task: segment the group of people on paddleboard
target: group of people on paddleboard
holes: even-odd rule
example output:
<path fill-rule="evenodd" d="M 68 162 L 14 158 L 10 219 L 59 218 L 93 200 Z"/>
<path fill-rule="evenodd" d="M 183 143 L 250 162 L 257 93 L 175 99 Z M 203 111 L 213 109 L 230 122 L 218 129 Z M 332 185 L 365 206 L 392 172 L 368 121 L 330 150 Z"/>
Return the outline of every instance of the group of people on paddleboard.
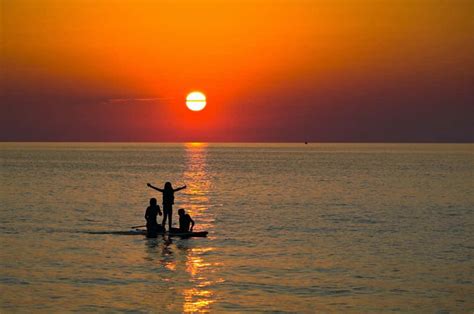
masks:
<path fill-rule="evenodd" d="M 179 228 L 172 228 L 172 216 L 174 200 L 174 193 L 186 188 L 186 185 L 175 189 L 172 186 L 171 182 L 165 182 L 163 189 L 154 186 L 147 182 L 147 186 L 162 193 L 162 199 L 163 213 L 161 210 L 156 198 L 150 198 L 150 204 L 147 208 L 145 214 L 147 232 L 147 236 L 152 237 L 156 236 L 159 233 L 164 233 L 167 220 L 168 222 L 168 232 L 183 233 L 192 232 L 195 223 L 188 213 L 187 215 L 183 208 L 178 209 L 179 221 Z M 163 217 L 162 223 L 158 225 L 157 218 L 158 215 Z"/>

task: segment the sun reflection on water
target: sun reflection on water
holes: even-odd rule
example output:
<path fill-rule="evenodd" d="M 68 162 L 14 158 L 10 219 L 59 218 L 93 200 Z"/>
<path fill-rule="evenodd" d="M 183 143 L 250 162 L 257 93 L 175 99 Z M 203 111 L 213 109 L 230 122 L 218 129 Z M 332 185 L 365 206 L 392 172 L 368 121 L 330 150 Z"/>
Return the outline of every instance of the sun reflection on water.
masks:
<path fill-rule="evenodd" d="M 184 175 L 185 182 L 189 182 L 187 192 L 189 197 L 187 210 L 196 222 L 196 229 L 201 230 L 207 230 L 212 227 L 213 219 L 209 212 L 209 193 L 211 186 L 206 163 L 208 145 L 205 143 L 185 143 L 187 166 Z M 206 312 L 210 310 L 210 306 L 214 301 L 214 294 L 208 287 L 213 283 L 206 277 L 206 273 L 212 265 L 204 260 L 203 254 L 212 250 L 212 248 L 199 247 L 187 249 L 186 258 L 186 271 L 191 277 L 194 287 L 182 290 L 184 299 L 183 306 L 183 312 L 187 313 Z"/>
<path fill-rule="evenodd" d="M 199 248 L 193 248 L 188 251 L 186 266 L 186 270 L 191 276 L 192 280 L 194 283 L 194 287 L 183 290 L 184 301 L 183 306 L 183 312 L 189 313 L 198 312 L 206 312 L 210 310 L 210 305 L 215 302 L 213 292 L 207 288 L 214 282 L 208 280 L 204 273 L 213 265 L 204 261 L 202 254 L 213 249 L 211 248 L 207 248 L 203 249 Z"/>
<path fill-rule="evenodd" d="M 212 295 L 211 291 L 194 288 L 190 288 L 192 289 L 187 289 L 183 291 L 184 299 L 183 312 L 187 313 L 204 312 L 208 312 L 211 304 L 215 301 L 211 300 Z"/>
<path fill-rule="evenodd" d="M 199 226 L 202 228 L 207 228 L 209 220 L 209 213 L 204 214 L 203 211 L 206 211 L 209 207 L 209 194 L 211 187 L 211 181 L 208 174 L 206 161 L 208 144 L 204 143 L 185 143 L 186 161 L 186 169 L 183 175 L 184 182 L 189 183 L 186 192 L 188 199 L 187 210 L 192 217 L 198 218 L 200 222 Z"/>

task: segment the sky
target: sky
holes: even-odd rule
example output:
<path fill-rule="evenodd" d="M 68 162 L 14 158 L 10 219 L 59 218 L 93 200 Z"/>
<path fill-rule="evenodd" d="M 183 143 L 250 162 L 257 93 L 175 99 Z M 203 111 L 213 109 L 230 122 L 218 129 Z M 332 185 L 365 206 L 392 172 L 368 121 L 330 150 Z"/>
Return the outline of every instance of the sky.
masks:
<path fill-rule="evenodd" d="M 474 142 L 474 1 L 468 0 L 152 0 L 1 0 L 0 66 L 1 94 L 0 141 L 102 141 L 179 142 L 183 141 L 246 142 Z M 207 108 L 198 112 L 188 110 L 185 104 L 186 95 L 196 89 L 207 96 Z"/>

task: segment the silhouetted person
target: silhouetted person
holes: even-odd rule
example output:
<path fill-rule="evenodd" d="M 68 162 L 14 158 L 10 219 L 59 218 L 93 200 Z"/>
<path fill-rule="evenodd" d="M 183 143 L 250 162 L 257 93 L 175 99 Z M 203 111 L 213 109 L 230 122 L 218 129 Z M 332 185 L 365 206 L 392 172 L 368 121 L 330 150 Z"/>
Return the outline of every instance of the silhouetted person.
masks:
<path fill-rule="evenodd" d="M 150 206 L 147 207 L 145 214 L 147 233 L 147 237 L 156 237 L 158 232 L 162 232 L 164 231 L 162 226 L 157 224 L 157 215 L 163 216 L 162 215 L 159 205 L 157 205 L 157 201 L 156 198 L 151 198 L 150 201 Z"/>
<path fill-rule="evenodd" d="M 169 229 L 167 230 L 171 230 L 172 224 L 172 207 L 174 203 L 174 192 L 181 190 L 186 188 L 186 184 L 182 187 L 175 189 L 174 190 L 170 182 L 166 182 L 163 189 L 158 188 L 154 186 L 147 182 L 147 186 L 156 190 L 163 193 L 163 213 L 164 213 L 163 217 L 162 226 L 165 227 L 166 222 L 167 218 L 169 223 Z"/>
<path fill-rule="evenodd" d="M 179 220 L 179 228 L 180 232 L 192 232 L 194 227 L 195 223 L 188 213 L 186 214 L 184 209 L 182 208 L 178 210 Z"/>

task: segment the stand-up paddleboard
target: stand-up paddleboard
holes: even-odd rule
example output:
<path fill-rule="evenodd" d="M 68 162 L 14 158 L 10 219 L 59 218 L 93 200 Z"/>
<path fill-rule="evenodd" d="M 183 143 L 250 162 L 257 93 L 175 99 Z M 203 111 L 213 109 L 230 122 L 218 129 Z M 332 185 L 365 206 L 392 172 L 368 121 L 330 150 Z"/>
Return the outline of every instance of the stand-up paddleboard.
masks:
<path fill-rule="evenodd" d="M 84 232 L 89 234 L 120 235 L 147 235 L 147 233 L 146 229 L 141 229 L 135 228 L 137 229 L 132 229 L 128 231 L 84 231 Z M 160 232 L 156 233 L 157 237 L 159 235 L 161 236 L 166 235 L 172 237 L 180 237 L 184 238 L 193 237 L 206 237 L 208 233 L 207 231 L 200 231 L 196 232 Z"/>
<path fill-rule="evenodd" d="M 184 237 L 182 238 L 191 237 L 206 237 L 208 233 L 208 231 L 201 231 L 197 232 L 160 232 L 155 235 L 167 235 L 171 237 Z M 138 234 L 147 235 L 147 231 L 142 229 L 136 229 L 131 231 L 132 232 L 136 234 Z"/>

